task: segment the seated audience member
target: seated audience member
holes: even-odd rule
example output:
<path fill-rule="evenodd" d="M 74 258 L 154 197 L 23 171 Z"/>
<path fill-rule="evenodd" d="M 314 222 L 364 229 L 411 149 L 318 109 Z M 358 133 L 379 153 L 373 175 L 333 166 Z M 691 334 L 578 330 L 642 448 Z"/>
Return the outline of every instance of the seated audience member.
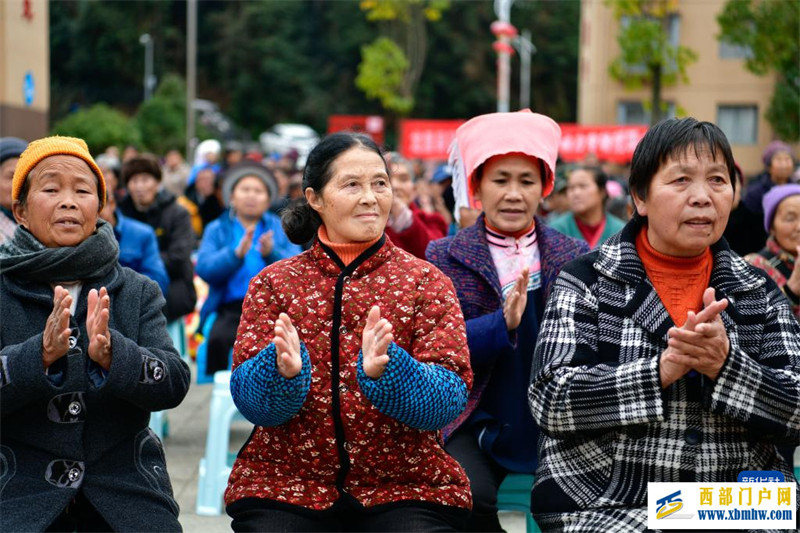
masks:
<path fill-rule="evenodd" d="M 225 210 L 221 196 L 222 196 L 220 184 L 222 174 L 217 174 L 212 165 L 206 165 L 198 170 L 193 184 L 187 187 L 185 195 L 197 208 L 202 223 L 203 231 L 213 221 L 217 219 Z"/>
<path fill-rule="evenodd" d="M 21 139 L 14 137 L 2 137 L 0 140 L 0 244 L 7 240 L 12 238 L 17 227 L 12 211 L 12 183 L 14 173 L 19 157 L 27 147 L 28 143 Z"/>
<path fill-rule="evenodd" d="M 184 159 L 180 151 L 173 149 L 167 152 L 162 169 L 162 180 L 164 188 L 176 196 L 184 195 L 188 184 L 188 180 L 191 169 Z"/>
<path fill-rule="evenodd" d="M 182 206 L 178 204 L 176 197 L 170 192 L 160 188 L 161 170 L 157 159 L 149 154 L 143 154 L 130 159 L 123 164 L 121 171 L 121 178 L 129 194 L 119 203 L 119 209 L 125 216 L 149 225 L 155 231 L 159 246 L 159 251 L 170 280 L 164 311 L 169 323 L 193 311 L 197 298 L 193 282 L 194 269 L 190 258 L 196 239 L 189 212 Z"/>
<path fill-rule="evenodd" d="M 462 180 L 469 195 L 480 200 L 482 211 L 475 223 L 451 237 L 430 242 L 426 258 L 452 280 L 466 321 L 467 338 L 475 382 L 465 411 L 445 429 L 446 449 L 465 469 L 470 481 L 473 505 L 465 531 L 502 531 L 497 514 L 498 488 L 509 473 L 532 474 L 536 467 L 536 443 L 539 432 L 527 407 L 526 397 L 533 355 L 545 302 L 558 273 L 565 263 L 588 251 L 587 243 L 564 235 L 550 228 L 535 214 L 540 203 L 553 189 L 555 161 L 561 133 L 558 125 L 547 116 L 524 111 L 513 113 L 494 113 L 473 118 L 458 128 L 451 159 L 456 152 L 463 159 L 463 167 L 454 166 L 454 180 Z"/>
<path fill-rule="evenodd" d="M 269 265 L 281 259 L 287 258 L 302 252 L 301 248 L 289 241 L 277 216 L 268 211 L 272 196 L 278 189 L 271 173 L 264 166 L 248 161 L 243 161 L 228 169 L 223 176 L 223 191 L 230 208 L 208 226 L 199 249 L 196 269 L 199 276 L 209 284 L 209 295 L 202 308 L 198 330 L 202 330 L 205 321 L 212 312 L 218 314 L 207 339 L 207 359 L 206 368 L 200 370 L 211 376 L 218 370 L 228 369 L 229 353 L 234 343 L 241 314 L 243 301 L 251 279 Z"/>
<path fill-rule="evenodd" d="M 608 199 L 607 185 L 608 179 L 599 167 L 579 167 L 570 172 L 567 179 L 567 197 L 569 204 L 569 211 L 551 222 L 552 228 L 566 235 L 585 240 L 591 249 L 595 248 L 621 229 L 624 225 L 623 221 L 606 211 L 606 206 Z"/>
<path fill-rule="evenodd" d="M 393 203 L 386 229 L 386 234 L 396 245 L 420 258 L 425 258 L 425 250 L 429 242 L 447 235 L 449 228 L 441 214 L 422 210 L 416 203 L 416 192 L 411 162 L 396 153 L 391 153 L 386 155 L 390 170 L 390 176 L 393 192 Z"/>
<path fill-rule="evenodd" d="M 751 215 L 745 226 L 752 235 L 754 249 L 748 250 L 748 252 L 754 252 L 760 250 L 766 242 L 767 234 L 763 232 L 763 196 L 774 186 L 789 183 L 795 168 L 794 156 L 790 146 L 780 141 L 772 141 L 763 150 L 762 159 L 765 169 L 762 173 L 752 179 L 742 194 L 742 202 Z"/>
<path fill-rule="evenodd" d="M 536 349 L 529 393 L 529 406 L 544 435 L 539 442 L 539 464 L 531 500 L 535 519 L 543 531 L 643 531 L 647 528 L 648 482 L 736 482 L 740 472 L 748 470 L 780 470 L 787 482 L 796 483 L 792 467 L 778 450 L 800 444 L 800 325 L 776 282 L 731 251 L 723 237 L 736 186 L 733 154 L 724 133 L 714 124 L 686 118 L 665 120 L 650 128 L 634 150 L 629 184 L 636 210 L 633 220 L 594 251 L 566 265 L 560 273 L 546 307 Z"/>
<path fill-rule="evenodd" d="M 769 235 L 766 245 L 761 251 L 745 256 L 745 260 L 766 272 L 784 293 L 791 304 L 796 317 L 800 320 L 800 270 L 798 258 L 800 254 L 800 185 L 796 184 L 777 185 L 765 194 L 763 199 L 764 227 Z"/>
<path fill-rule="evenodd" d="M 20 157 L 12 181 L 13 213 L 20 226 L 11 239 L 0 245 L 0 410 L 2 414 L 0 437 L 0 523 L 3 531 L 109 532 L 122 531 L 181 532 L 162 444 L 148 427 L 151 412 L 177 407 L 189 389 L 189 369 L 173 347 L 162 311 L 164 300 L 155 282 L 118 264 L 118 245 L 110 225 L 97 217 L 108 195 L 105 180 L 82 139 L 55 136 L 33 141 Z"/>
<path fill-rule="evenodd" d="M 297 244 L 315 240 L 310 250 L 268 266 L 253 279 L 246 294 L 235 349 L 230 391 L 239 410 L 257 427 L 237 456 L 224 498 L 234 531 L 460 531 L 470 505 L 469 484 L 461 466 L 441 448 L 440 430 L 464 409 L 472 377 L 462 314 L 451 282 L 437 269 L 395 246 L 383 233 L 393 199 L 387 165 L 375 143 L 367 136 L 351 133 L 335 133 L 323 139 L 309 154 L 304 176 L 304 198 L 283 210 L 282 223 L 290 239 Z"/>

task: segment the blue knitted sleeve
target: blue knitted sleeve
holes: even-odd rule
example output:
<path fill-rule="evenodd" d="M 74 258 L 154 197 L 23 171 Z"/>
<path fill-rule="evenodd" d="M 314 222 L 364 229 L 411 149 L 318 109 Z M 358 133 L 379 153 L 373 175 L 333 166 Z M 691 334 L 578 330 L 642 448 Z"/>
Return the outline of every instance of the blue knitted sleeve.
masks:
<path fill-rule="evenodd" d="M 305 344 L 301 342 L 302 369 L 295 378 L 287 379 L 280 375 L 276 361 L 276 346 L 272 343 L 253 357 L 245 361 L 234 370 L 231 376 L 230 387 L 234 403 L 246 419 L 259 426 L 277 426 L 286 422 L 299 412 L 310 389 L 311 379 L 311 368 L 310 359 Z"/>
<path fill-rule="evenodd" d="M 465 409 L 468 396 L 466 384 L 457 374 L 439 365 L 422 363 L 416 360 L 393 341 L 388 348 L 389 361 L 382 375 L 377 379 L 372 379 L 365 374 L 363 368 L 363 352 L 359 353 L 357 376 L 359 386 L 372 404 L 382 413 L 416 429 L 425 430 L 439 430 L 457 417 Z"/>

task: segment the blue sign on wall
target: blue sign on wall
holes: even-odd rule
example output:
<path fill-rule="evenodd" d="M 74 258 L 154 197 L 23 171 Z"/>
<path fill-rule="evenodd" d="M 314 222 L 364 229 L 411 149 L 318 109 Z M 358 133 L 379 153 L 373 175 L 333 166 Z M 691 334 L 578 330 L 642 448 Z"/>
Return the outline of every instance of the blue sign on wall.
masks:
<path fill-rule="evenodd" d="M 25 105 L 29 107 L 33 104 L 35 93 L 35 83 L 34 79 L 33 72 L 29 70 L 25 73 L 23 85 L 23 94 Z"/>

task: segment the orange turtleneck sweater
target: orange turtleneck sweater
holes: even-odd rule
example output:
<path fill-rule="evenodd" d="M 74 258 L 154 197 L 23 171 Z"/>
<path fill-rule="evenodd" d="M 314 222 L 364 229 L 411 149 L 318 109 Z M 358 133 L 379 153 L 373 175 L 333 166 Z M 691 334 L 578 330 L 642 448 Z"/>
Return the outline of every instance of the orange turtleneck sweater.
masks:
<path fill-rule="evenodd" d="M 662 302 L 676 326 L 682 326 L 686 321 L 689 311 L 699 312 L 703 307 L 702 296 L 709 283 L 713 263 L 712 254 L 708 248 L 697 257 L 676 257 L 663 254 L 655 250 L 651 245 L 647 237 L 647 226 L 643 225 L 636 238 L 636 248 L 644 266 L 646 272 Z"/>
<path fill-rule="evenodd" d="M 367 242 L 337 243 L 329 240 L 325 226 L 321 225 L 318 230 L 318 237 L 321 243 L 332 249 L 346 266 L 350 264 L 354 260 L 362 253 L 379 240 L 381 236 L 371 241 Z"/>

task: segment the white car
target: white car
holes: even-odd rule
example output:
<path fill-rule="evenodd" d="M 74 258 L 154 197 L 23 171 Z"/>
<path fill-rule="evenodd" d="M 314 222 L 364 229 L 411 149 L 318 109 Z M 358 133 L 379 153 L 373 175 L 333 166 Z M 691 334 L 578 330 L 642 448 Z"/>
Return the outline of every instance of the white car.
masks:
<path fill-rule="evenodd" d="M 320 140 L 319 135 L 310 127 L 304 124 L 284 123 L 273 125 L 269 130 L 260 134 L 259 138 L 260 144 L 265 154 L 269 154 L 276 153 L 283 154 L 294 148 L 298 153 L 298 158 L 297 163 L 300 167 L 304 166 L 309 153 Z"/>

